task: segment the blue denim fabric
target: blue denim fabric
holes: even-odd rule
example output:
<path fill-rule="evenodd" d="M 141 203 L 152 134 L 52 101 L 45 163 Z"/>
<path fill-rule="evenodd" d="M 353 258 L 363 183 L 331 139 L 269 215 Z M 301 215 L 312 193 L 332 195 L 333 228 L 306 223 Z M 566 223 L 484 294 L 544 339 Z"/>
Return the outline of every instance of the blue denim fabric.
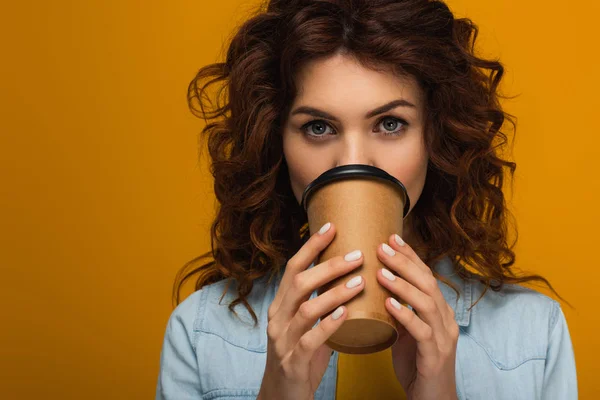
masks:
<path fill-rule="evenodd" d="M 574 353 L 565 317 L 559 303 L 536 291 L 516 285 L 506 285 L 500 293 L 488 290 L 483 298 L 469 311 L 469 307 L 481 294 L 484 286 L 476 280 L 462 280 L 454 272 L 451 260 L 447 257 L 436 264 L 435 269 L 439 274 L 448 278 L 460 288 L 460 299 L 450 287 L 438 280 L 438 284 L 446 300 L 455 311 L 455 318 L 460 328 L 456 361 L 456 383 L 458 399 L 554 400 L 578 399 Z M 266 361 L 267 339 L 267 311 L 279 286 L 281 274 L 268 285 L 266 277 L 256 281 L 248 300 L 259 320 L 258 326 L 254 329 L 251 316 L 242 304 L 234 308 L 244 323 L 231 314 L 227 306 L 235 297 L 233 283 L 219 305 L 225 284 L 224 280 L 204 287 L 187 298 L 175 308 L 168 321 L 161 353 L 156 393 L 156 400 L 255 399 L 260 388 Z M 315 400 L 335 400 L 338 353 L 334 352 L 315 396 Z"/>

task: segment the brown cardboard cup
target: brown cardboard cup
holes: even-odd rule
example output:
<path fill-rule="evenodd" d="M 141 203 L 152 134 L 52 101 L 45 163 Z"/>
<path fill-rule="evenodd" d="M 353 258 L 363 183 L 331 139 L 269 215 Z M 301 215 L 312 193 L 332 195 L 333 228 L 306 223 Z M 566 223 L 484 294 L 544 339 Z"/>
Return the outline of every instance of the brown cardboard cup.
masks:
<path fill-rule="evenodd" d="M 342 256 L 359 248 L 363 253 L 363 264 L 348 274 L 335 279 L 317 290 L 319 295 L 336 286 L 345 284 L 348 279 L 359 274 L 365 278 L 365 287 L 363 291 L 344 304 L 348 313 L 345 321 L 326 343 L 332 348 L 340 352 L 352 354 L 364 354 L 382 351 L 394 344 L 398 336 L 394 319 L 387 310 L 384 303 L 387 297 L 396 297 L 378 282 L 376 276 L 377 270 L 386 266 L 376 257 L 377 246 L 388 241 L 389 236 L 394 233 L 402 234 L 403 220 L 409 210 L 410 202 L 404 185 L 394 177 L 376 167 L 359 164 L 353 164 L 330 169 L 311 182 L 304 191 L 302 205 L 307 213 L 310 236 L 328 221 L 336 225 L 336 236 L 326 249 L 321 252 L 316 260 L 315 265 L 336 256 Z M 325 319 L 331 312 L 320 318 Z"/>

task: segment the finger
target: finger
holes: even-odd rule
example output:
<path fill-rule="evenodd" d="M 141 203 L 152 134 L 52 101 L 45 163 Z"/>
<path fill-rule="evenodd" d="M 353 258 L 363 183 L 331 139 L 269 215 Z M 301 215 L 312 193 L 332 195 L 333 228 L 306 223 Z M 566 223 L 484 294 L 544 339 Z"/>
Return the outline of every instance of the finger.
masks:
<path fill-rule="evenodd" d="M 319 264 L 315 267 L 295 275 L 293 281 L 284 296 L 275 318 L 282 324 L 286 326 L 289 321 L 293 318 L 301 304 L 308 300 L 310 296 L 315 289 L 319 288 L 335 278 L 346 274 L 359 267 L 363 261 L 363 257 L 362 252 L 355 250 L 346 255 L 351 261 L 346 261 L 346 258 L 340 256 L 334 257 Z M 350 255 L 359 255 L 359 259 L 351 259 Z"/>
<path fill-rule="evenodd" d="M 341 306 L 332 313 L 303 335 L 298 341 L 296 346 L 290 356 L 290 361 L 294 364 L 304 365 L 308 364 L 311 360 L 315 351 L 331 337 L 339 328 L 347 317 L 347 309 L 345 306 Z"/>
<path fill-rule="evenodd" d="M 397 234 L 392 234 L 388 239 L 388 243 L 394 250 L 403 254 L 408 258 L 422 271 L 426 273 L 432 274 L 431 269 L 425 264 L 408 243 L 404 242 L 404 240 Z"/>
<path fill-rule="evenodd" d="M 425 293 L 432 292 L 437 288 L 437 282 L 431 273 L 426 272 L 412 261 L 412 260 L 400 251 L 396 250 L 389 245 L 381 243 L 378 247 L 378 254 L 383 261 L 389 261 L 390 262 L 389 266 L 393 268 L 394 271 Z M 435 283 L 435 289 L 433 286 Z"/>
<path fill-rule="evenodd" d="M 326 314 L 341 304 L 345 303 L 364 289 L 364 280 L 360 274 L 348 280 L 345 284 L 339 285 L 314 298 L 302 304 L 290 323 L 287 334 L 287 343 L 297 343 L 301 336 L 314 326 L 318 318 Z"/>
<path fill-rule="evenodd" d="M 405 302 L 411 305 L 414 310 L 416 310 L 425 323 L 431 326 L 437 332 L 444 332 L 444 325 L 441 313 L 432 297 L 424 293 L 414 286 L 402 278 L 395 275 L 389 270 L 385 271 L 381 268 L 377 274 L 378 281 L 385 287 Z"/>
<path fill-rule="evenodd" d="M 427 324 L 418 316 L 414 312 L 403 306 L 396 300 L 390 297 L 386 299 L 385 304 L 387 309 L 392 315 L 407 331 L 412 337 L 416 340 L 419 352 L 424 356 L 431 357 L 436 356 L 438 352 L 438 347 L 435 338 L 433 328 Z"/>
<path fill-rule="evenodd" d="M 447 303 L 439 287 L 437 280 L 433 275 L 430 270 L 420 259 L 408 244 L 400 247 L 396 242 L 396 247 L 392 249 L 394 255 L 392 256 L 382 249 L 384 244 L 380 245 L 377 253 L 385 264 L 390 266 L 397 274 L 426 294 L 433 298 L 440 312 L 445 311 Z M 425 269 L 421 267 L 413 261 L 415 258 L 419 260 L 418 264 L 425 265 Z M 392 234 L 391 240 L 395 242 Z"/>
<path fill-rule="evenodd" d="M 398 234 L 392 234 L 389 239 L 389 244 L 399 257 L 404 256 L 411 261 L 413 265 L 418 266 L 423 275 L 422 281 L 429 282 L 418 286 L 426 293 L 433 297 L 441 314 L 443 323 L 446 328 L 452 327 L 456 323 L 455 318 L 455 313 L 452 307 L 448 304 L 439 287 L 437 280 L 433 274 L 432 270 L 424 263 L 411 246 L 404 242 Z M 397 270 L 398 274 L 410 282 L 418 282 L 413 277 L 403 271 Z M 400 262 L 399 266 L 403 265 Z"/>
<path fill-rule="evenodd" d="M 268 315 L 269 320 L 276 314 L 283 298 L 288 288 L 296 275 L 305 270 L 313 263 L 321 252 L 330 244 L 334 237 L 336 232 L 336 227 L 331 223 L 326 223 L 304 243 L 298 251 L 287 262 L 284 273 L 279 285 L 276 295 L 269 308 Z"/>

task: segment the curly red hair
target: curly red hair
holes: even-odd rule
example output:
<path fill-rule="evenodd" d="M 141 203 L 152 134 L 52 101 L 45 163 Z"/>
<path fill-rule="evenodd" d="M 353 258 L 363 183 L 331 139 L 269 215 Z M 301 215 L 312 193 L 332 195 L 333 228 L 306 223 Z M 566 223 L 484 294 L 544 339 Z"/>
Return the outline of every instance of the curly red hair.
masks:
<path fill-rule="evenodd" d="M 256 315 L 246 300 L 255 280 L 269 274 L 271 279 L 301 247 L 308 235 L 306 215 L 292 193 L 282 147 L 282 127 L 296 92 L 294 78 L 297 71 L 307 61 L 345 51 L 370 68 L 390 66 L 400 74 L 409 74 L 415 77 L 426 95 L 425 140 L 430 159 L 424 190 L 410 215 L 411 232 L 422 240 L 412 246 L 428 266 L 448 255 L 454 260 L 459 275 L 466 279 L 474 276 L 488 287 L 498 292 L 505 284 L 541 280 L 558 295 L 547 280 L 539 275 L 517 276 L 514 271 L 516 234 L 513 243 L 508 243 L 508 222 L 515 220 L 507 208 L 503 191 L 505 168 L 513 178 L 516 164 L 501 157 L 500 151 L 507 143 L 507 135 L 501 130 L 507 121 L 516 130 L 515 118 L 501 109 L 499 87 L 504 69 L 500 61 L 479 58 L 474 51 L 478 28 L 469 18 L 456 19 L 444 2 L 424 0 L 272 0 L 265 4 L 238 29 L 229 45 L 225 63 L 214 63 L 201 68 L 188 87 L 189 110 L 206 121 L 203 132 L 207 140 L 216 197 L 220 205 L 211 228 L 211 250 L 185 264 L 176 277 L 173 292 L 174 304 L 179 304 L 182 284 L 197 273 L 195 290 L 223 279 L 236 279 L 239 296 L 228 306 L 232 312 L 239 302 L 245 305 L 256 323 Z M 211 259 L 202 265 L 194 267 L 201 259 Z M 208 89 L 217 84 L 211 98 Z M 456 288 L 436 273 L 436 277 Z"/>

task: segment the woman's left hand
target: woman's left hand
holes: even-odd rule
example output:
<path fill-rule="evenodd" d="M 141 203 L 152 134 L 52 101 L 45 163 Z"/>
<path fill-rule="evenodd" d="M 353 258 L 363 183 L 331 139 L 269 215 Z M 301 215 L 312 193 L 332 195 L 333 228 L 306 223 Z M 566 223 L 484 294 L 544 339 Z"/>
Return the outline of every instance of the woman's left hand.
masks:
<path fill-rule="evenodd" d="M 454 318 L 454 310 L 445 300 L 429 267 L 425 265 L 411 247 L 400 239 L 400 243 L 396 242 L 394 234 L 389 239 L 389 248 L 379 244 L 377 251 L 378 257 L 391 271 L 391 275 L 378 270 L 377 278 L 380 283 L 404 302 L 410 304 L 416 313 L 404 306 L 399 309 L 395 308 L 390 298 L 386 299 L 386 308 L 396 320 L 396 327 L 401 335 L 392 347 L 392 358 L 396 377 L 404 389 L 409 400 L 434 400 L 457 399 L 455 376 L 455 366 L 456 350 L 459 334 L 459 328 Z M 385 275 L 392 276 L 395 280 L 389 280 Z"/>

